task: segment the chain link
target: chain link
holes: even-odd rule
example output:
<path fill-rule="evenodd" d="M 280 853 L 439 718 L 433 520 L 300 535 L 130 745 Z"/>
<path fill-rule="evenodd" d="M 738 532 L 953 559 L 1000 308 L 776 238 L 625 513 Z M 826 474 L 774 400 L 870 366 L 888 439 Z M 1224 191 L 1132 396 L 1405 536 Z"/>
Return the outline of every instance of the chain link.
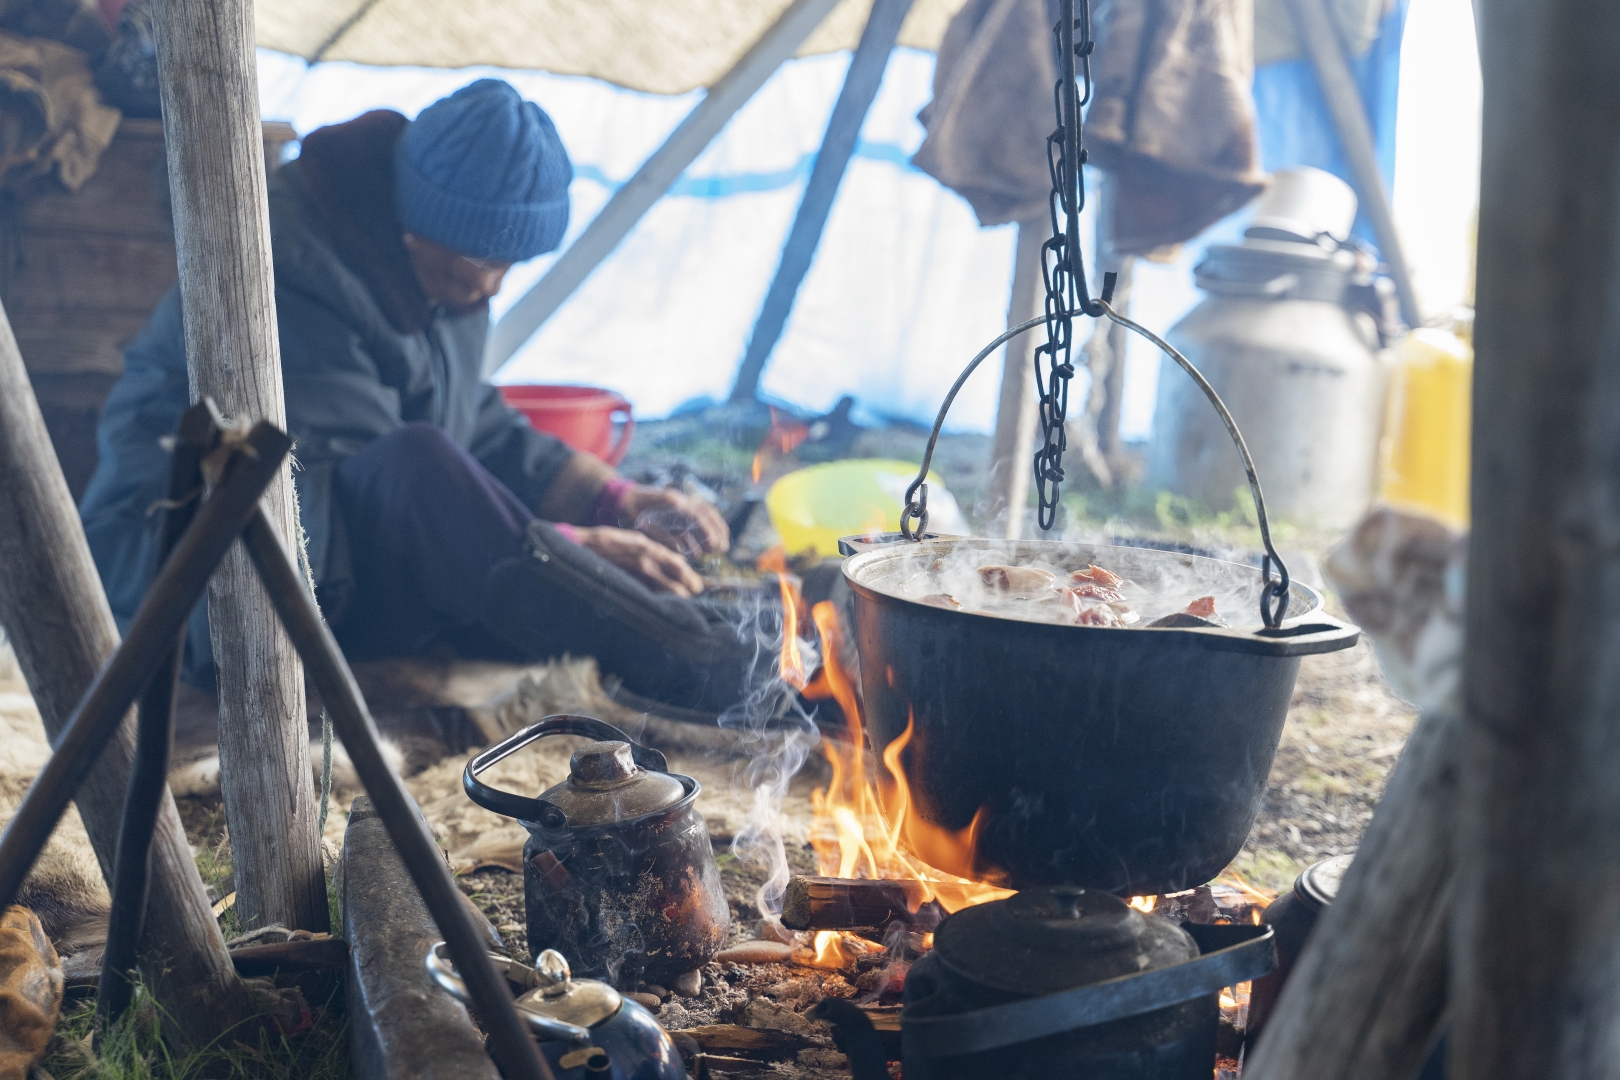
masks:
<path fill-rule="evenodd" d="M 1034 362 L 1042 441 L 1033 462 L 1038 499 L 1038 524 L 1043 531 L 1055 526 L 1066 445 L 1066 419 L 1070 382 L 1075 372 L 1071 361 L 1074 311 L 1096 316 L 1088 290 L 1078 232 L 1078 219 L 1085 202 L 1081 168 L 1086 160 L 1079 113 L 1091 98 L 1090 60 L 1093 47 L 1088 0 L 1061 0 L 1059 22 L 1053 27 L 1060 73 L 1053 92 L 1057 126 L 1046 142 L 1052 190 L 1048 201 L 1052 235 L 1042 247 L 1046 342 L 1035 349 Z"/>

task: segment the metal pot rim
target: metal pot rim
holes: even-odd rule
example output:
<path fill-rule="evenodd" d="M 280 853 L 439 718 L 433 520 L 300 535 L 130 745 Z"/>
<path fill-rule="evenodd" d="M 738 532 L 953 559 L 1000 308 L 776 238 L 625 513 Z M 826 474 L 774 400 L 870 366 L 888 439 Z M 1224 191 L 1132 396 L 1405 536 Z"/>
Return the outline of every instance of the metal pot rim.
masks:
<path fill-rule="evenodd" d="M 1206 562 L 1259 575 L 1259 570 L 1239 563 L 1157 548 L 1035 540 L 1000 540 L 989 538 L 936 536 L 917 541 L 865 541 L 860 538 L 845 538 L 841 546 L 854 552 L 843 561 L 842 573 L 855 593 L 871 601 L 903 605 L 941 619 L 962 620 L 963 627 L 992 624 L 1029 633 L 1068 635 L 1075 641 L 1082 635 L 1161 635 L 1159 640 L 1218 651 L 1236 651 L 1278 656 L 1295 656 L 1336 651 L 1355 645 L 1360 629 L 1324 613 L 1321 593 L 1300 581 L 1291 582 L 1293 616 L 1276 629 L 1217 627 L 1134 627 L 1124 628 L 1072 625 L 937 607 L 897 595 L 869 583 L 877 568 L 890 562 L 925 552 L 947 553 L 968 545 L 988 551 L 1005 551 L 1008 545 L 1071 552 L 1082 549 L 1094 552 L 1118 551 L 1128 558 L 1140 558 L 1144 552 L 1187 562 Z"/>

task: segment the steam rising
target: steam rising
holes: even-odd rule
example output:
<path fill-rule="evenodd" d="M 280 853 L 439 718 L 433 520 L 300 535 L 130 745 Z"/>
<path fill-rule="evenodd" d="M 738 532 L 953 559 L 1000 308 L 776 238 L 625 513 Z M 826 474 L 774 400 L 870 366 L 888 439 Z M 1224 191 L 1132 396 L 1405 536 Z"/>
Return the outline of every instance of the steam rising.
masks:
<path fill-rule="evenodd" d="M 739 749 L 749 760 L 736 779 L 749 793 L 749 815 L 743 827 L 733 839 L 732 852 L 746 863 L 764 868 L 767 878 L 756 892 L 756 906 L 767 920 L 774 921 L 781 910 L 783 897 L 790 874 L 782 834 L 782 804 L 790 783 L 820 739 L 819 731 L 796 697 L 797 688 L 783 681 L 778 672 L 778 658 L 783 643 L 784 621 L 782 609 L 771 599 L 757 594 L 747 606 L 741 605 L 735 630 L 742 642 L 752 641 L 755 650 L 744 699 L 721 714 L 719 724 L 740 732 Z M 799 641 L 804 671 L 814 671 L 820 662 L 814 642 Z"/>
<path fill-rule="evenodd" d="M 947 596 L 964 610 L 1026 621 L 1073 623 L 1070 606 L 1046 601 L 1041 590 L 996 588 L 986 583 L 980 567 L 1006 565 L 1050 572 L 1058 585 L 1069 584 L 1069 575 L 1094 564 L 1124 578 L 1118 589 L 1140 620 L 1133 625 L 1143 626 L 1160 617 L 1181 611 L 1199 597 L 1214 596 L 1216 614 L 1234 628 L 1256 628 L 1262 625 L 1259 614 L 1260 572 L 1252 567 L 1211 559 L 1139 548 L 1039 542 L 963 539 L 952 543 L 898 548 L 890 559 L 869 564 L 863 582 L 880 591 L 907 600 L 952 607 L 938 598 Z M 1303 614 L 1303 604 L 1291 609 L 1290 615 Z"/>

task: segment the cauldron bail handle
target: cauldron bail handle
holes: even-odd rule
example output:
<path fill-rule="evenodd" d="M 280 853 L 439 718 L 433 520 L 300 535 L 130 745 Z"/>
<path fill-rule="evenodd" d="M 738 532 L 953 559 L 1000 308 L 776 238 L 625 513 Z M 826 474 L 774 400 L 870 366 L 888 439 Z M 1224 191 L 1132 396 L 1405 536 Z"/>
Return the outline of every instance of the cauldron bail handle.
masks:
<path fill-rule="evenodd" d="M 1273 630 L 1281 625 L 1287 614 L 1291 578 L 1271 539 L 1263 494 L 1251 455 L 1236 422 L 1211 384 L 1182 354 L 1162 338 L 1112 309 L 1110 302 L 1111 287 L 1105 286 L 1103 297 L 1091 301 L 1096 311 L 1076 310 L 1069 315 L 1104 315 L 1114 322 L 1146 338 L 1166 354 L 1194 380 L 1219 415 L 1241 457 L 1256 510 L 1257 520 L 1265 552 L 1262 562 L 1262 586 L 1260 612 L 1264 626 Z M 1011 327 L 988 344 L 969 361 L 948 392 L 933 424 L 918 475 L 906 491 L 906 505 L 901 514 L 900 531 L 906 540 L 921 540 L 927 532 L 927 476 L 944 420 L 965 382 L 989 355 L 1016 336 L 1047 322 L 1046 314 Z M 1271 575 L 1275 563 L 1277 578 Z"/>
<path fill-rule="evenodd" d="M 478 780 L 478 774 L 520 749 L 547 736 L 567 734 L 585 736 L 601 741 L 621 741 L 630 745 L 633 762 L 649 771 L 668 772 L 667 760 L 661 752 L 641 745 L 615 726 L 595 718 L 574 714 L 560 714 L 547 717 L 513 734 L 472 759 L 464 770 L 463 784 L 466 794 L 481 807 L 522 822 L 537 823 L 551 830 L 567 827 L 566 817 L 556 805 L 540 798 L 522 796 L 494 788 Z"/>

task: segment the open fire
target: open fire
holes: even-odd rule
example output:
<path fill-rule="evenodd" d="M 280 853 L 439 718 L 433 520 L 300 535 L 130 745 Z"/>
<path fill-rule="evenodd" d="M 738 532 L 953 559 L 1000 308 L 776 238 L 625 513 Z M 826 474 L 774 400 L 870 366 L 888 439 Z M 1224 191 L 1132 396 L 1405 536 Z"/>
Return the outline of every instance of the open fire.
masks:
<path fill-rule="evenodd" d="M 807 681 L 803 644 L 799 637 L 804 601 L 780 549 L 766 553 L 759 566 L 778 573 L 784 612 L 783 638 L 779 660 L 781 678 L 813 700 L 834 700 L 846 719 L 843 739 L 823 738 L 821 745 L 832 771 L 829 785 L 812 793 L 811 843 L 816 853 L 819 872 L 829 877 L 913 882 L 919 886 L 915 893 L 917 907 L 933 902 L 946 912 L 1012 895 L 1012 891 L 948 871 L 973 866 L 978 819 L 957 833 L 930 824 L 912 810 L 910 791 L 900 757 L 915 734 L 912 725 L 886 747 L 875 764 L 866 743 L 858 692 L 842 661 L 845 631 L 832 602 L 817 603 L 809 614 L 822 642 L 822 666 L 813 681 Z M 815 935 L 815 963 L 830 967 L 848 967 L 860 953 L 873 951 L 874 944 L 847 931 L 820 930 Z"/>

